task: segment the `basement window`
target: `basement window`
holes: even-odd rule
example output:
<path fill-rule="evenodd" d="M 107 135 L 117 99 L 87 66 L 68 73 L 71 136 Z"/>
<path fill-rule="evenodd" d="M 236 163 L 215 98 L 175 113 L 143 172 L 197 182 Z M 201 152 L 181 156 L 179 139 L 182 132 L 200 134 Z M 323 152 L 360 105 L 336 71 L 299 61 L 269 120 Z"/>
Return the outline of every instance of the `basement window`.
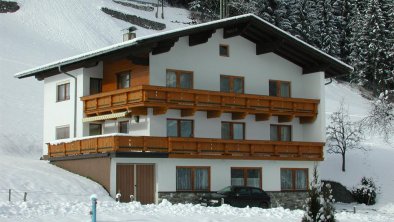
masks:
<path fill-rule="evenodd" d="M 229 46 L 227 45 L 220 44 L 219 47 L 219 52 L 220 56 L 229 57 Z"/>

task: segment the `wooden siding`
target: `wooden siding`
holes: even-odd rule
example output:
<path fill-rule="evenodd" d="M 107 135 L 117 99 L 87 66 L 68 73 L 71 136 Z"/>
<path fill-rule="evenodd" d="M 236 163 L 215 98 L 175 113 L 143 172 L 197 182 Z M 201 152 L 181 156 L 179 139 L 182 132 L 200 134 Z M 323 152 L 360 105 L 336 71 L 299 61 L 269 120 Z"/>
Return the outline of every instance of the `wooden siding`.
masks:
<path fill-rule="evenodd" d="M 69 160 L 62 160 L 50 162 L 59 167 L 82 176 L 87 177 L 96 182 L 100 184 L 108 191 L 110 191 L 110 158 L 91 158 L 87 159 Z"/>
<path fill-rule="evenodd" d="M 134 152 L 167 153 L 170 158 L 202 158 L 225 159 L 250 159 L 273 160 L 323 160 L 323 151 L 324 143 L 314 142 L 294 142 L 274 141 L 252 140 L 231 140 L 200 138 L 183 138 L 161 137 L 139 136 L 110 136 L 106 137 L 102 137 L 79 140 L 67 143 L 62 143 L 54 145 L 48 144 L 49 157 L 55 157 L 77 155 L 92 153 L 121 152 Z"/>
<path fill-rule="evenodd" d="M 245 118 L 246 114 L 256 114 L 256 120 L 262 120 L 266 119 L 257 116 L 262 114 L 268 117 L 272 115 L 281 116 L 289 116 L 290 118 L 297 117 L 306 118 L 299 121 L 302 123 L 313 121 L 317 116 L 319 100 L 314 99 L 292 98 L 275 97 L 250 94 L 241 94 L 220 92 L 203 90 L 196 90 L 143 85 L 130 88 L 117 90 L 105 93 L 82 97 L 81 99 L 84 104 L 84 111 L 87 116 L 97 115 L 119 111 L 132 110 L 135 108 L 145 108 L 150 107 L 164 109 L 171 109 L 192 110 L 191 115 L 196 111 L 219 112 L 219 116 L 223 112 L 233 113 L 233 119 L 240 119 Z M 208 112 L 207 117 L 211 116 Z M 157 112 L 162 114 L 166 112 Z"/>
<path fill-rule="evenodd" d="M 102 92 L 108 92 L 112 91 L 117 90 L 117 74 L 121 72 L 127 71 L 131 71 L 131 78 L 130 82 L 132 87 L 135 86 L 145 85 L 149 84 L 149 66 L 136 65 L 131 62 L 131 60 L 123 59 L 122 60 L 110 61 L 104 61 L 103 66 L 103 73 Z"/>

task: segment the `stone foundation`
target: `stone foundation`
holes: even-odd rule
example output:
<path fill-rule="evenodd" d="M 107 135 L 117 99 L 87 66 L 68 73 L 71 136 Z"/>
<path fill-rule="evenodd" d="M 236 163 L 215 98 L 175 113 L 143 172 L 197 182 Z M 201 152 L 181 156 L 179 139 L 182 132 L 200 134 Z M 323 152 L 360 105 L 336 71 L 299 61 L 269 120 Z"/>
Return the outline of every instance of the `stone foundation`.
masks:
<path fill-rule="evenodd" d="M 291 209 L 302 209 L 302 208 L 305 203 L 306 198 L 308 197 L 308 193 L 306 192 L 296 192 L 270 191 L 272 192 L 267 191 L 267 192 L 271 198 L 271 207 L 281 207 Z"/>
<path fill-rule="evenodd" d="M 267 191 L 267 192 L 271 198 L 271 207 L 282 207 L 290 209 L 301 209 L 304 204 L 308 194 L 307 192 L 271 192 Z M 200 197 L 211 193 L 209 192 L 204 193 L 202 192 L 158 192 L 158 202 L 160 203 L 163 199 L 167 199 L 170 202 L 174 204 L 181 203 L 187 203 L 198 204 Z"/>

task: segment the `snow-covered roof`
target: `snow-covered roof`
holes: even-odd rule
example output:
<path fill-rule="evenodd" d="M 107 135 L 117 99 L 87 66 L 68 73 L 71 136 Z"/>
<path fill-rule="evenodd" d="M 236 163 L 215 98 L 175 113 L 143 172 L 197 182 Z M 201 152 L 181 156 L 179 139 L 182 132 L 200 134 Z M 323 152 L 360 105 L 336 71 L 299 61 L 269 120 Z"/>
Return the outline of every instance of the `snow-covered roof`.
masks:
<path fill-rule="evenodd" d="M 15 78 L 23 78 L 41 75 L 45 76 L 37 79 L 41 79 L 49 75 L 54 75 L 59 73 L 59 67 L 65 67 L 70 66 L 74 69 L 79 67 L 83 67 L 82 62 L 96 59 L 98 61 L 103 56 L 116 53 L 121 50 L 136 49 L 141 46 L 145 46 L 149 43 L 156 43 L 158 42 L 190 35 L 209 30 L 214 30 L 233 26 L 238 28 L 241 24 L 245 25 L 244 30 L 252 26 L 259 31 L 261 35 L 257 36 L 258 37 L 240 33 L 244 37 L 249 39 L 257 44 L 264 41 L 261 37 L 280 39 L 284 43 L 281 47 L 291 47 L 299 52 L 304 56 L 309 55 L 309 59 L 315 61 L 311 62 L 306 61 L 299 65 L 303 66 L 308 63 L 318 64 L 322 66 L 326 67 L 326 77 L 341 75 L 346 74 L 353 70 L 352 67 L 318 49 L 278 28 L 266 21 L 252 14 L 247 14 L 228 18 L 200 24 L 187 27 L 145 36 L 136 38 L 128 41 L 116 44 L 96 50 L 74 56 L 60 60 L 24 71 L 15 74 Z M 284 57 L 289 56 L 293 58 L 299 57 L 299 55 L 292 54 L 290 55 L 283 51 L 283 55 L 279 52 L 274 52 Z M 327 76 L 327 71 L 332 73 Z"/>

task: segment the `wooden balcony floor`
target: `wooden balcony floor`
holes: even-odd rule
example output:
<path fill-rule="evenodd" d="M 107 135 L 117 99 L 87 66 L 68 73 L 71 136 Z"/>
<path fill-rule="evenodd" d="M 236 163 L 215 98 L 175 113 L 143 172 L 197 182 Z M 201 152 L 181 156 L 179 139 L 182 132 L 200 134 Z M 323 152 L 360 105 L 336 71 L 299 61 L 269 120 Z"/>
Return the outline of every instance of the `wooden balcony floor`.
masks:
<path fill-rule="evenodd" d="M 50 157 L 59 157 L 90 154 L 116 152 L 126 152 L 167 153 L 169 158 L 198 158 L 221 159 L 245 159 L 268 160 L 298 160 L 319 161 L 323 160 L 323 151 L 324 143 L 312 142 L 291 142 L 273 141 L 251 140 L 229 140 L 202 138 L 177 138 L 169 137 L 131 136 L 115 136 L 111 135 L 107 136 L 103 135 L 98 137 L 90 138 L 55 144 L 48 144 L 48 153 Z"/>
<path fill-rule="evenodd" d="M 186 89 L 173 88 L 145 85 L 147 86 L 140 86 L 87 96 L 81 98 L 84 104 L 84 111 L 87 116 L 99 115 L 128 110 L 133 112 L 137 115 L 146 115 L 148 107 L 154 109 L 154 115 L 165 114 L 168 109 L 180 109 L 182 112 L 182 116 L 193 116 L 196 111 L 207 111 L 207 118 L 212 118 L 219 117 L 223 112 L 232 113 L 234 119 L 243 119 L 246 115 L 251 114 L 256 115 L 256 121 L 266 120 L 271 116 L 282 116 L 285 122 L 290 120 L 294 117 L 300 117 L 302 123 L 314 121 L 317 115 L 317 107 L 320 101 L 315 99 L 291 98 L 287 98 L 247 94 L 242 94 L 228 93 L 204 90 Z"/>

